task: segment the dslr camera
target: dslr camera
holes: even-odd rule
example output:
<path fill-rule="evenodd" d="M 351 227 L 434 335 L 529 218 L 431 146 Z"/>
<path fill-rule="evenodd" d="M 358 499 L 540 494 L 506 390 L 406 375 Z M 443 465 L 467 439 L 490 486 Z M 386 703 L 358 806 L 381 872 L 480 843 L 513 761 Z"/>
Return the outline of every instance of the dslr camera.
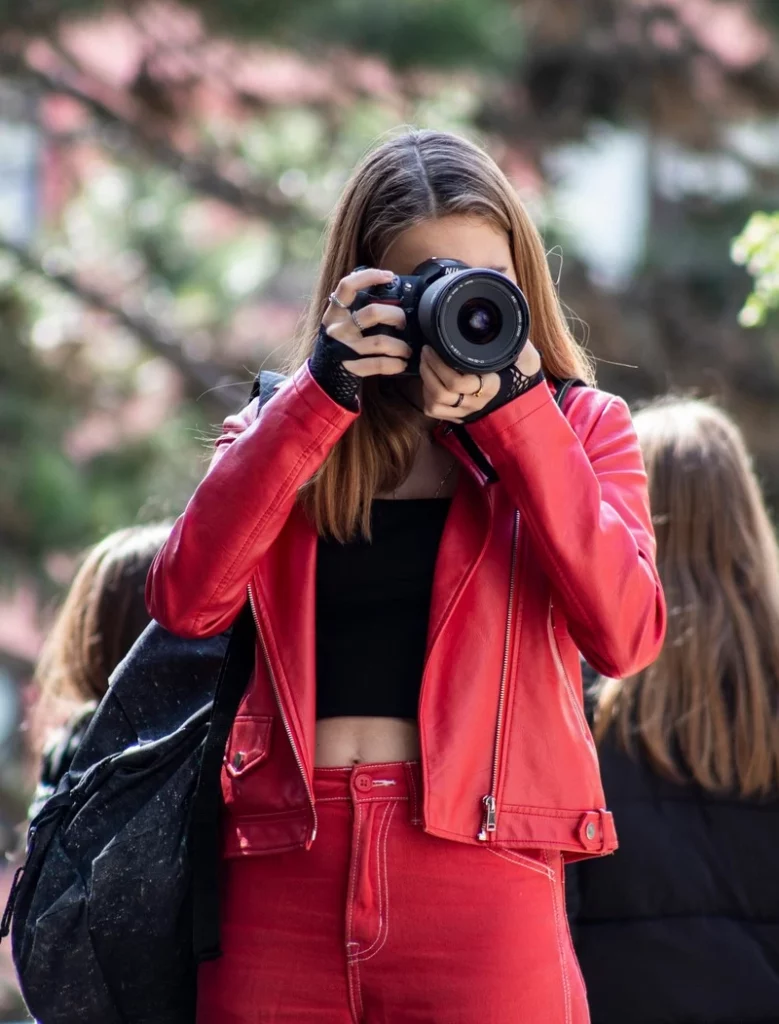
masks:
<path fill-rule="evenodd" d="M 483 268 L 472 268 L 457 260 L 434 258 L 421 263 L 410 276 L 396 276 L 391 282 L 360 291 L 351 307 L 354 312 L 372 303 L 399 305 L 406 314 L 406 328 L 401 332 L 380 324 L 365 330 L 365 336 L 387 334 L 403 338 L 413 350 L 405 373 L 418 375 L 420 353 L 424 344 L 429 344 L 449 366 L 462 372 L 482 374 L 500 371 L 515 362 L 529 335 L 530 317 L 527 301 L 519 287 L 499 271 Z"/>

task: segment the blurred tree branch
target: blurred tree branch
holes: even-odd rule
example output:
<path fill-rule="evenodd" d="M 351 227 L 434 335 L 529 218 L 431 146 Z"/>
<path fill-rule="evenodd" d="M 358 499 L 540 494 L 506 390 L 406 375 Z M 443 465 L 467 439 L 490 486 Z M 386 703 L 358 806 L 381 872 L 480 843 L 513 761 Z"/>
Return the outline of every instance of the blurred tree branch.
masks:
<path fill-rule="evenodd" d="M 225 384 L 233 383 L 226 370 L 211 362 L 194 360 L 186 355 L 184 340 L 171 330 L 159 324 L 157 320 L 129 301 L 119 304 L 97 289 L 77 279 L 75 275 L 62 270 L 46 269 L 39 258 L 30 250 L 0 235 L 0 249 L 12 256 L 23 270 L 61 288 L 92 309 L 108 314 L 121 326 L 130 331 L 149 351 L 166 359 L 181 373 L 187 393 L 195 400 L 204 400 L 217 414 L 235 410 L 235 403 L 224 389 Z"/>
<path fill-rule="evenodd" d="M 60 76 L 32 67 L 21 58 L 4 53 L 0 57 L 0 74 L 34 85 L 41 92 L 66 96 L 79 102 L 99 121 L 105 131 L 104 140 L 118 155 L 126 155 L 129 150 L 137 150 L 153 162 L 175 173 L 192 189 L 202 194 L 219 200 L 247 215 L 283 224 L 301 220 L 300 210 L 271 188 L 239 184 L 220 172 L 213 162 L 188 155 L 175 148 L 159 134 L 151 132 L 138 121 L 122 115 L 101 100 Z"/>

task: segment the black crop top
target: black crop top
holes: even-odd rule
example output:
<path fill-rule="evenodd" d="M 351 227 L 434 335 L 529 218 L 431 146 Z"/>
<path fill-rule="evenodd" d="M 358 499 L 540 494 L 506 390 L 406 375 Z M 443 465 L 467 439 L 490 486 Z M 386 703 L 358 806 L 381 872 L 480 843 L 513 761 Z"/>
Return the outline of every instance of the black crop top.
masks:
<path fill-rule="evenodd" d="M 446 499 L 420 499 L 416 500 L 376 500 L 372 507 L 372 543 L 359 539 L 343 545 L 334 540 L 320 539 L 318 547 L 316 604 L 317 718 L 368 716 L 416 719 L 424 664 L 434 568 L 450 501 Z"/>

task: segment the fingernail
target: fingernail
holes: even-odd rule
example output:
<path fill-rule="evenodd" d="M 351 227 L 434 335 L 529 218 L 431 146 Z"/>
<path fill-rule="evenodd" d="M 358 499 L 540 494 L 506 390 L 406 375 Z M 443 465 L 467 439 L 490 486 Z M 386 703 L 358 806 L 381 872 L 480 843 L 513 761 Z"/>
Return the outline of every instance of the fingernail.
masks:
<path fill-rule="evenodd" d="M 387 270 L 382 270 L 381 272 L 384 277 L 390 278 L 394 278 L 395 275 L 393 271 Z"/>

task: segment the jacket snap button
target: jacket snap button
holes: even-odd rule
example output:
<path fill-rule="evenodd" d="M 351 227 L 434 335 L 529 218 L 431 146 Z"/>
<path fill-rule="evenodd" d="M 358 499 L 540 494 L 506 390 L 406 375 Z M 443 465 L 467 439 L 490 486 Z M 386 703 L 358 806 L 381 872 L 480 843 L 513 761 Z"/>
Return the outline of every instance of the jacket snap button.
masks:
<path fill-rule="evenodd" d="M 597 831 L 594 823 L 591 822 L 587 824 L 585 832 L 587 839 L 591 841 L 595 839 Z"/>
<path fill-rule="evenodd" d="M 240 769 L 244 761 L 245 757 L 244 752 L 236 752 L 233 758 L 232 764 L 235 769 Z"/>
<path fill-rule="evenodd" d="M 370 776 L 366 775 L 358 775 L 355 781 L 355 784 L 358 790 L 362 792 L 368 792 L 372 787 L 372 780 Z"/>

